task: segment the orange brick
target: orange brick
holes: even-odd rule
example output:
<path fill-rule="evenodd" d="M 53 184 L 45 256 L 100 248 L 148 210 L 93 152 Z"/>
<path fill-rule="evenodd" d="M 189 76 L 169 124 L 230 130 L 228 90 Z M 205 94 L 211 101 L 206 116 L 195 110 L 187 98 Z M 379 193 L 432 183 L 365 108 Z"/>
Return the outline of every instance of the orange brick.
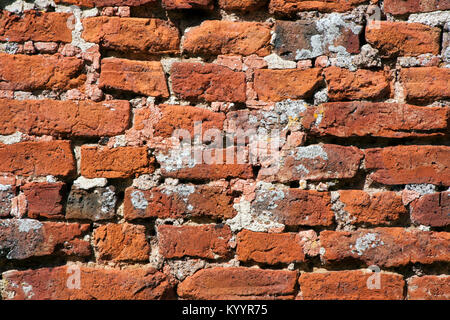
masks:
<path fill-rule="evenodd" d="M 0 12 L 0 40 L 4 41 L 23 42 L 31 40 L 33 41 L 54 42 L 63 42 L 68 43 L 72 41 L 72 32 L 68 27 L 68 19 L 72 15 L 68 13 L 50 12 L 25 11 L 23 15 L 20 16 L 5 10 Z"/>
<path fill-rule="evenodd" d="M 102 60 L 100 80 L 100 87 L 106 89 L 111 89 L 127 91 L 154 97 L 168 97 L 169 94 L 163 69 L 161 63 L 158 61 L 136 61 L 124 59 L 110 58 Z"/>
<path fill-rule="evenodd" d="M 114 136 L 123 133 L 129 124 L 130 118 L 130 106 L 127 101 L 111 100 L 104 102 L 81 101 L 35 100 L 22 100 L 0 99 L 0 134 L 6 135 L 11 134 L 17 131 L 28 134 L 43 135 L 97 136 Z"/>
<path fill-rule="evenodd" d="M 149 155 L 146 147 L 130 147 L 106 148 L 100 148 L 93 146 L 82 146 L 81 151 L 81 174 L 87 178 L 95 178 L 99 177 L 110 178 L 124 178 L 131 177 L 138 174 L 151 173 L 154 171 L 153 160 Z"/>

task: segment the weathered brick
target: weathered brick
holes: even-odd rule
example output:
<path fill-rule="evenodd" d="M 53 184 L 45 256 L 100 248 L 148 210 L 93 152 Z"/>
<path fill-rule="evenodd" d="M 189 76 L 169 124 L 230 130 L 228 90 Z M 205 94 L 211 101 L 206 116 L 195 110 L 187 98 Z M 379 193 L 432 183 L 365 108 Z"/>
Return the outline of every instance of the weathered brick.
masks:
<path fill-rule="evenodd" d="M 83 61 L 73 57 L 65 57 L 58 55 L 33 55 L 31 56 L 19 54 L 13 55 L 0 53 L 0 77 L 2 80 L 0 83 L 0 90 L 22 90 L 26 91 L 46 89 L 53 90 L 67 90 L 82 85 L 85 79 L 85 75 L 81 74 L 83 67 Z"/>
<path fill-rule="evenodd" d="M 326 35 L 326 29 L 319 31 L 317 26 L 318 22 L 314 22 L 303 20 L 298 21 L 276 21 L 275 26 L 274 48 L 276 53 L 284 59 L 293 60 L 314 58 L 323 55 L 329 55 L 332 53 L 329 48 L 330 46 L 334 47 L 343 47 L 349 53 L 359 53 L 359 35 L 363 27 L 353 27 L 341 25 L 337 22 L 332 28 L 338 32 L 333 39 Z M 316 39 L 320 38 L 321 44 L 317 46 Z"/>
<path fill-rule="evenodd" d="M 298 234 L 292 233 L 275 233 L 255 232 L 244 230 L 237 235 L 237 247 L 236 252 L 240 261 L 247 262 L 253 261 L 272 265 L 282 263 L 288 264 L 298 262 L 303 262 L 305 259 L 305 255 L 303 251 Z"/>
<path fill-rule="evenodd" d="M 162 0 L 162 4 L 165 9 L 168 10 L 174 10 L 195 9 L 212 10 L 214 6 L 214 4 L 212 0 Z"/>
<path fill-rule="evenodd" d="M 21 190 L 25 193 L 28 209 L 28 217 L 35 219 L 40 217 L 51 218 L 63 218 L 63 197 L 65 189 L 65 183 L 30 183 L 21 187 Z"/>
<path fill-rule="evenodd" d="M 168 97 L 169 94 L 163 69 L 161 63 L 158 61 L 136 61 L 124 59 L 109 58 L 102 60 L 100 79 L 100 87 L 106 89 L 112 89 L 128 91 L 148 96 L 161 97 Z"/>
<path fill-rule="evenodd" d="M 230 192 L 219 187 L 204 185 L 178 185 L 173 188 L 156 187 L 150 190 L 140 190 L 133 188 L 129 188 L 125 190 L 124 211 L 124 217 L 128 220 L 157 217 L 158 218 L 179 218 L 187 216 L 192 216 L 220 218 L 230 218 L 234 217 L 236 213 L 233 207 L 233 198 Z"/>
<path fill-rule="evenodd" d="M 424 183 L 450 185 L 450 147 L 444 146 L 418 145 L 410 145 L 406 146 L 400 146 L 381 148 L 365 149 L 365 166 L 367 170 L 373 171 L 370 175 L 371 179 L 380 183 L 394 185 L 399 184 Z"/>
<path fill-rule="evenodd" d="M 374 71 L 359 69 L 357 71 L 353 72 L 343 68 L 333 67 L 329 67 L 324 70 L 325 79 L 328 85 L 328 96 L 331 101 L 369 99 L 376 99 L 386 97 L 390 91 L 390 86 L 386 74 L 382 71 Z"/>
<path fill-rule="evenodd" d="M 86 219 L 94 221 L 107 220 L 113 218 L 115 215 L 115 209 L 117 201 L 114 187 L 110 186 L 105 188 L 95 188 L 91 190 L 85 190 L 73 188 L 72 189 L 69 194 L 66 205 L 65 216 L 68 219 Z"/>
<path fill-rule="evenodd" d="M 217 224 L 212 224 L 208 225 L 199 225 L 195 226 L 191 225 L 174 226 L 170 225 L 162 225 L 158 227 L 159 253 L 166 258 L 182 258 L 187 256 L 211 259 L 215 259 L 227 257 L 230 252 L 230 248 L 229 241 L 232 235 L 230 229 L 227 225 Z"/>
<path fill-rule="evenodd" d="M 4 219 L 0 221 L 0 248 L 2 248 L 0 256 L 5 257 L 11 260 L 20 260 L 32 257 L 44 256 L 56 253 L 62 253 L 65 249 L 70 248 L 73 241 L 83 241 L 86 247 L 81 247 L 82 252 L 75 252 L 71 251 L 72 255 L 85 256 L 91 253 L 84 248 L 89 247 L 89 242 L 79 239 L 77 239 L 89 230 L 89 225 L 76 223 L 42 222 L 32 219 Z"/>
<path fill-rule="evenodd" d="M 94 17 L 83 19 L 82 21 L 84 29 L 82 36 L 86 41 L 97 43 L 102 47 L 108 49 L 123 52 L 133 53 L 162 54 L 175 53 L 179 51 L 180 38 L 178 29 L 170 22 L 158 19 L 132 18 L 104 17 Z"/>
<path fill-rule="evenodd" d="M 272 169 L 267 173 L 261 170 L 257 178 L 272 181 L 287 182 L 299 180 L 312 180 L 316 181 L 320 180 L 352 178 L 356 175 L 361 161 L 363 157 L 362 151 L 355 147 L 350 147 L 328 144 L 319 144 L 315 145 L 303 146 L 287 150 L 280 156 L 279 166 L 275 174 Z"/>
<path fill-rule="evenodd" d="M 200 270 L 180 283 L 177 290 L 179 297 L 187 299 L 196 299 L 217 300 L 230 299 L 234 300 L 239 299 L 293 299 L 294 291 L 297 276 L 295 271 L 273 270 L 265 270 L 252 268 L 236 267 L 228 268 L 217 267 L 213 268 Z"/>
<path fill-rule="evenodd" d="M 421 277 L 415 276 L 412 277 L 407 280 L 408 291 L 407 294 L 407 300 L 450 300 L 450 275 L 426 275 Z"/>
<path fill-rule="evenodd" d="M 381 55 L 385 57 L 398 56 L 416 56 L 421 54 L 430 53 L 435 55 L 439 54 L 440 46 L 440 29 L 417 23 L 400 22 L 382 21 L 378 21 L 376 26 L 367 25 L 365 34 L 367 42 L 380 51 Z"/>
<path fill-rule="evenodd" d="M 311 97 L 314 91 L 319 87 L 323 80 L 321 69 L 317 68 L 305 69 L 307 70 L 295 69 L 277 70 L 265 69 L 255 70 L 254 88 L 257 93 L 260 100 L 267 101 L 281 101 L 287 99 L 292 99 L 307 98 Z"/>
<path fill-rule="evenodd" d="M 413 101 L 423 102 L 441 99 L 445 99 L 450 97 L 450 88 L 449 84 L 450 72 L 450 68 L 428 67 L 420 67 L 418 68 L 404 68 L 400 70 L 400 81 L 403 85 L 405 97 L 408 101 Z"/>
<path fill-rule="evenodd" d="M 186 32 L 183 44 L 183 51 L 193 55 L 208 55 L 235 54 L 248 56 L 254 54 L 264 56 L 270 54 L 270 33 L 271 29 L 265 24 L 254 22 L 239 22 L 229 21 L 212 20 L 205 21 L 199 26 L 193 28 Z"/>
<path fill-rule="evenodd" d="M 52 100 L 22 100 L 0 99 L 0 134 L 6 135 L 11 134 L 17 131 L 28 134 L 41 135 L 48 135 L 95 136 L 114 136 L 123 133 L 129 124 L 130 118 L 130 106 L 128 101 L 112 100 L 97 103 L 90 101 L 74 101 L 68 100 L 64 101 Z"/>
<path fill-rule="evenodd" d="M 324 103 L 317 107 L 310 107 L 307 114 L 302 120 L 302 125 L 316 135 L 325 136 L 331 135 L 341 137 L 364 136 L 369 136 L 393 138 L 416 137 L 438 135 L 442 135 L 446 133 L 450 114 L 448 107 L 427 107 L 427 108 L 405 104 L 389 103 L 375 103 L 359 101 L 352 102 L 342 102 Z"/>
<path fill-rule="evenodd" d="M 300 289 L 299 298 L 306 300 L 403 300 L 403 291 L 405 283 L 401 274 L 382 272 L 374 274 L 369 270 L 352 270 L 350 271 L 328 271 L 308 273 L 302 273 L 299 279 Z M 371 277 L 379 277 L 379 283 L 373 283 Z M 380 284 L 379 288 L 369 288 L 367 284 L 376 285 Z"/>
<path fill-rule="evenodd" d="M 0 144 L 0 172 L 8 172 L 16 175 L 33 176 L 43 176 L 47 175 L 62 176 L 67 176 L 72 174 L 76 169 L 74 157 L 72 153 L 71 146 L 69 141 L 62 141 L 57 140 L 53 141 L 31 142 L 22 142 L 10 145 Z"/>
<path fill-rule="evenodd" d="M 154 134 L 157 136 L 166 137 L 170 137 L 176 129 L 181 129 L 189 131 L 191 135 L 191 139 L 193 138 L 194 130 L 194 126 L 196 122 L 201 122 L 201 127 L 203 135 L 208 129 L 215 129 L 222 130 L 225 117 L 223 113 L 209 111 L 209 110 L 201 108 L 189 106 L 173 105 L 159 105 L 161 112 L 161 117 L 158 122 L 154 126 Z"/>
<path fill-rule="evenodd" d="M 138 6 L 148 4 L 152 4 L 156 3 L 156 0 L 53 0 L 57 3 L 72 4 L 77 5 L 83 7 L 97 7 L 118 6 Z"/>
<path fill-rule="evenodd" d="M 446 10 L 450 9 L 450 2 L 447 0 L 405 0 L 401 1 L 393 0 L 386 0 L 384 4 L 384 11 L 388 13 L 396 15 L 400 15 L 410 13 L 414 13 L 427 12 L 441 10 Z"/>
<path fill-rule="evenodd" d="M 72 35 L 71 31 L 68 27 L 68 19 L 72 15 L 68 13 L 52 12 L 47 12 L 43 13 L 35 11 L 26 11 L 20 16 L 5 10 L 0 11 L 0 40 L 4 41 L 23 42 L 31 40 L 33 41 L 56 42 L 65 42 L 67 43 L 72 41 Z"/>
<path fill-rule="evenodd" d="M 268 190 L 261 189 L 256 191 L 256 199 L 252 203 L 252 207 L 256 212 L 269 211 L 271 216 L 278 222 L 288 226 L 296 226 L 300 225 L 313 226 L 330 226 L 333 222 L 334 214 L 331 208 L 331 199 L 329 193 L 325 192 L 320 192 L 313 190 L 304 190 L 291 188 L 284 190 L 275 188 Z"/>
<path fill-rule="evenodd" d="M 191 63 L 173 63 L 171 70 L 172 87 L 174 92 L 183 99 L 194 100 L 219 101 L 232 102 L 244 102 L 246 99 L 246 93 L 245 74 L 242 72 L 236 72 L 226 67 L 213 64 Z"/>
<path fill-rule="evenodd" d="M 408 230 L 398 227 L 390 227 L 384 228 L 380 228 L 352 231 L 322 231 L 320 234 L 320 244 L 324 248 L 322 256 L 323 260 L 327 263 L 336 262 L 348 259 L 354 259 L 362 261 L 369 265 L 373 265 L 391 267 L 417 263 L 428 264 L 441 261 L 448 261 L 450 258 L 450 233 L 446 232 L 440 232 L 422 231 L 418 229 Z"/>
<path fill-rule="evenodd" d="M 15 197 L 17 189 L 15 185 L 4 183 L 6 182 L 0 181 L 0 217 L 4 217 L 9 216 L 11 211 L 13 198 Z"/>
<path fill-rule="evenodd" d="M 9 271 L 2 274 L 6 286 L 2 293 L 3 299 L 9 299 L 22 300 L 26 299 L 43 300 L 143 300 L 166 299 L 173 297 L 173 285 L 167 276 L 156 270 L 148 267 L 125 269 L 110 269 L 90 267 L 82 265 L 71 265 L 59 267 L 20 271 Z"/>
<path fill-rule="evenodd" d="M 343 210 L 350 214 L 348 218 L 352 224 L 367 224 L 376 225 L 385 224 L 389 225 L 403 217 L 408 213 L 402 202 L 402 196 L 390 191 L 382 192 L 370 193 L 360 190 L 343 190 L 339 191 L 339 199 L 344 205 Z"/>
<path fill-rule="evenodd" d="M 100 177 L 109 178 L 124 178 L 131 177 L 138 174 L 151 173 L 154 171 L 153 160 L 149 155 L 146 147 L 133 147 L 101 148 L 93 146 L 82 146 L 81 151 L 81 174 L 87 178 L 96 178 Z"/>
<path fill-rule="evenodd" d="M 364 0 L 318 0 L 314 1 L 308 0 L 304 1 L 292 0 L 271 0 L 269 6 L 269 11 L 274 14 L 292 16 L 299 12 L 304 11 L 336 12 L 343 12 L 348 11 L 360 4 L 364 2 Z"/>
<path fill-rule="evenodd" d="M 411 202 L 410 206 L 411 214 L 411 220 L 416 223 L 423 225 L 426 225 L 434 227 L 441 227 L 445 226 L 450 225 L 450 192 L 448 191 L 446 192 L 441 192 L 428 194 L 424 195 L 420 198 Z"/>
<path fill-rule="evenodd" d="M 94 244 L 100 260 L 110 260 L 118 262 L 121 261 L 125 262 L 134 261 L 145 261 L 149 259 L 150 250 L 150 246 L 146 238 L 145 227 L 140 225 L 134 225 L 126 223 L 122 224 L 109 223 L 111 224 L 103 225 L 95 229 L 93 234 Z"/>
<path fill-rule="evenodd" d="M 266 5 L 268 1 L 269 0 L 219 0 L 218 3 L 220 8 L 231 11 L 237 11 L 248 12 L 253 10 L 258 9 Z"/>

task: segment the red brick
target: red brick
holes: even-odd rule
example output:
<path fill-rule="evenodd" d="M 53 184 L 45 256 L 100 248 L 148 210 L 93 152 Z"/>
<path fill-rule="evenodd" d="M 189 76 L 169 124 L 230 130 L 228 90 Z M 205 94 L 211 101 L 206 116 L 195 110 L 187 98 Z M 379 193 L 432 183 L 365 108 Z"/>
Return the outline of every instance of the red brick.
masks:
<path fill-rule="evenodd" d="M 187 256 L 211 259 L 226 258 L 230 253 L 230 248 L 229 241 L 232 235 L 230 229 L 227 225 L 217 224 L 211 225 L 184 225 L 180 226 L 162 225 L 158 227 L 159 253 L 166 258 L 182 258 Z"/>
<path fill-rule="evenodd" d="M 20 188 L 25 194 L 28 207 L 28 217 L 35 219 L 40 217 L 51 218 L 63 218 L 63 199 L 65 184 L 63 183 L 29 183 Z"/>
<path fill-rule="evenodd" d="M 256 22 L 241 22 L 227 21 L 212 20 L 204 21 L 199 27 L 194 27 L 187 32 L 186 31 L 183 47 L 184 52 L 194 55 L 208 55 L 235 54 L 247 56 L 254 54 L 264 56 L 270 54 L 270 47 L 271 29 L 266 25 Z"/>
<path fill-rule="evenodd" d="M 230 218 L 235 217 L 236 213 L 233 207 L 233 198 L 230 192 L 219 187 L 203 185 L 178 185 L 172 189 L 160 187 L 149 190 L 140 190 L 133 188 L 129 188 L 125 190 L 124 211 L 124 217 L 128 220 L 132 220 L 142 218 L 180 218 L 188 216 L 201 217 L 224 218 Z"/>
<path fill-rule="evenodd" d="M 82 22 L 84 29 L 82 36 L 86 41 L 91 42 L 98 43 L 101 47 L 112 50 L 130 53 L 162 54 L 177 53 L 179 50 L 180 38 L 178 29 L 170 22 L 158 19 L 132 18 L 104 17 L 94 17 L 83 19 Z"/>
<path fill-rule="evenodd" d="M 311 145 L 304 147 L 299 147 L 287 150 L 280 156 L 279 167 L 276 173 L 260 171 L 257 178 L 272 181 L 286 182 L 302 180 L 310 180 L 317 181 L 331 179 L 340 179 L 351 178 L 355 176 L 358 170 L 361 161 L 363 157 L 362 151 L 355 147 L 350 147 L 328 144 L 320 144 L 316 145 Z"/>
<path fill-rule="evenodd" d="M 34 11 L 26 11 L 20 16 L 5 10 L 0 12 L 0 41 L 24 42 L 30 40 L 34 41 L 53 42 L 65 42 L 67 43 L 72 41 L 72 35 L 71 31 L 68 27 L 68 20 L 71 14 L 67 13 L 51 12 L 45 13 Z"/>
<path fill-rule="evenodd" d="M 401 1 L 395 0 L 386 0 L 384 3 L 384 12 L 396 15 L 400 15 L 410 13 L 414 13 L 427 12 L 441 10 L 446 10 L 450 9 L 450 2 L 447 0 L 405 0 Z"/>
<path fill-rule="evenodd" d="M 449 107 L 422 107 L 405 104 L 389 103 L 375 103 L 359 101 L 354 102 L 342 102 L 324 103 L 317 107 L 310 107 L 307 114 L 302 120 L 302 125 L 309 130 L 315 135 L 326 136 L 348 137 L 357 136 L 368 136 L 394 138 L 415 137 L 442 135 L 447 132 L 447 124 L 450 117 Z"/>
<path fill-rule="evenodd" d="M 259 9 L 267 4 L 268 0 L 219 0 L 218 3 L 220 8 L 230 11 L 237 11 L 248 12 L 257 9 Z"/>
<path fill-rule="evenodd" d="M 74 157 L 72 153 L 71 146 L 69 141 L 63 141 L 53 140 L 55 141 L 29 142 L 24 142 L 8 145 L 0 144 L 0 172 L 8 172 L 16 175 L 33 176 L 43 176 L 47 175 L 62 176 L 68 176 L 75 172 L 76 169 Z"/>
<path fill-rule="evenodd" d="M 399 274 L 382 272 L 376 274 L 368 270 L 353 270 L 349 271 L 328 271 L 309 273 L 302 273 L 299 279 L 300 289 L 299 298 L 306 300 L 403 300 L 403 291 L 405 283 L 403 276 Z M 369 288 L 368 286 L 373 278 L 369 279 L 370 276 L 374 277 L 379 276 L 380 282 L 380 288 Z"/>
<path fill-rule="evenodd" d="M 118 6 L 138 6 L 148 4 L 155 4 L 157 0 L 55 0 L 55 3 L 72 4 L 77 5 L 83 7 L 97 7 Z"/>
<path fill-rule="evenodd" d="M 444 146 L 418 145 L 410 145 L 406 146 L 400 146 L 381 148 L 365 149 L 365 166 L 367 170 L 374 171 L 369 175 L 374 181 L 385 184 L 395 185 L 399 184 L 424 183 L 450 185 L 450 147 Z"/>
<path fill-rule="evenodd" d="M 193 9 L 197 9 L 212 10 L 214 6 L 214 4 L 212 0 L 162 0 L 162 4 L 165 9 L 168 10 L 174 10 Z"/>
<path fill-rule="evenodd" d="M 417 23 L 382 21 L 377 21 L 376 27 L 367 24 L 365 34 L 367 42 L 380 51 L 381 55 L 385 57 L 389 57 L 398 55 L 403 56 L 416 56 L 421 54 L 430 53 L 435 55 L 439 54 L 440 46 L 440 29 Z"/>
<path fill-rule="evenodd" d="M 150 252 L 150 246 L 146 238 L 145 227 L 140 225 L 134 225 L 126 223 L 120 224 L 109 223 L 109 224 L 101 226 L 95 229 L 93 234 L 94 244 L 100 260 L 111 260 L 117 262 L 144 261 L 148 261 Z"/>
<path fill-rule="evenodd" d="M 304 190 L 291 188 L 286 190 L 258 190 L 256 194 L 256 200 L 252 202 L 252 207 L 256 212 L 265 211 L 269 211 L 276 221 L 289 226 L 296 226 L 300 225 L 313 226 L 330 226 L 333 222 L 334 214 L 331 208 L 331 199 L 329 193 L 325 192 L 320 192 L 313 190 Z"/>
<path fill-rule="evenodd" d="M 16 194 L 17 188 L 16 186 L 5 181 L 0 181 L 0 217 L 5 217 L 9 216 L 12 208 L 12 203 L 14 198 Z"/>
<path fill-rule="evenodd" d="M 336 23 L 329 27 L 335 29 L 337 33 L 331 41 L 329 36 L 324 36 L 325 30 L 319 31 L 314 21 L 308 21 L 300 20 L 298 21 L 276 21 L 274 30 L 275 36 L 273 41 L 275 52 L 284 59 L 293 60 L 298 60 L 299 53 L 303 53 L 299 57 L 303 59 L 307 58 L 309 59 L 324 55 L 334 55 L 329 49 L 330 44 L 335 47 L 342 46 L 349 53 L 360 53 L 359 35 L 362 29 L 357 30 L 340 25 Z M 315 50 L 312 38 L 320 36 L 323 42 L 321 50 Z"/>
<path fill-rule="evenodd" d="M 388 225 L 393 223 L 404 217 L 408 213 L 402 202 L 402 196 L 390 191 L 382 192 L 370 193 L 360 190 L 339 190 L 340 200 L 344 205 L 343 210 L 349 213 L 349 218 L 352 224 L 362 224 L 379 225 L 384 224 Z"/>
<path fill-rule="evenodd" d="M 275 70 L 267 69 L 255 70 L 254 88 L 257 93 L 260 100 L 267 101 L 279 101 L 287 99 L 292 99 L 307 98 L 311 97 L 314 91 L 319 87 L 323 80 L 321 68 L 311 68 L 305 70 L 297 69 Z"/>
<path fill-rule="evenodd" d="M 253 261 L 255 262 L 274 265 L 276 264 L 283 263 L 287 264 L 305 261 L 305 255 L 303 251 L 303 247 L 300 244 L 300 239 L 298 235 L 294 233 L 273 233 L 255 232 L 244 230 L 237 235 L 237 247 L 236 252 L 240 261 L 247 262 Z"/>
<path fill-rule="evenodd" d="M 125 178 L 140 174 L 151 173 L 154 171 L 153 160 L 149 155 L 146 147 L 136 147 L 100 148 L 93 146 L 82 146 L 81 151 L 81 174 L 87 178 L 95 178 L 99 177 L 108 178 Z"/>
<path fill-rule="evenodd" d="M 226 67 L 213 64 L 191 63 L 173 63 L 171 71 L 172 88 L 174 92 L 183 99 L 194 100 L 219 101 L 232 102 L 244 102 L 246 99 L 246 93 L 245 74 L 242 72 L 236 72 Z"/>
<path fill-rule="evenodd" d="M 3 272 L 3 279 L 6 285 L 2 295 L 4 299 L 22 300 L 26 299 L 41 300 L 143 300 L 166 299 L 173 297 L 173 287 L 166 275 L 152 268 L 147 267 L 122 269 L 107 269 L 100 267 L 89 267 L 82 265 L 74 265 L 52 268 L 44 268 L 33 270 Z M 79 289 L 69 287 L 68 284 L 76 285 L 77 273 L 80 280 Z M 30 286 L 32 290 L 28 291 Z"/>
<path fill-rule="evenodd" d="M 162 114 L 161 117 L 154 127 L 154 133 L 156 136 L 169 137 L 178 129 L 183 129 L 189 131 L 191 134 L 191 139 L 193 139 L 194 129 L 195 122 L 201 122 L 201 127 L 203 135 L 208 129 L 217 129 L 222 131 L 223 127 L 223 123 L 225 119 L 225 115 L 222 113 L 209 111 L 209 110 L 201 108 L 189 106 L 171 105 L 159 105 Z"/>
<path fill-rule="evenodd" d="M 14 55 L 0 53 L 0 77 L 2 80 L 0 83 L 0 90 L 21 90 L 28 91 L 45 89 L 54 90 L 66 90 L 77 87 L 83 84 L 85 79 L 85 75 L 81 74 L 83 67 L 83 61 L 73 57 L 65 57 L 58 55 L 33 55 L 31 56 L 18 54 Z"/>
<path fill-rule="evenodd" d="M 292 271 L 276 270 L 265 270 L 252 268 L 236 267 L 230 268 L 216 267 L 214 268 L 200 270 L 180 283 L 177 290 L 179 296 L 184 299 L 224 300 L 234 300 L 241 299 L 245 300 L 266 299 L 293 299 L 295 283 L 297 277 L 296 272 Z"/>
<path fill-rule="evenodd" d="M 328 96 L 331 101 L 347 100 L 376 99 L 386 97 L 390 91 L 390 86 L 386 74 L 382 71 L 374 71 L 359 69 L 357 71 L 353 72 L 343 68 L 333 67 L 327 67 L 324 71 L 326 81 L 328 85 Z"/>
<path fill-rule="evenodd" d="M 412 277 L 407 280 L 408 287 L 407 300 L 450 300 L 450 275 L 426 275 L 421 277 L 415 276 Z"/>
<path fill-rule="evenodd" d="M 348 11 L 360 4 L 364 3 L 364 0 L 309 0 L 303 1 L 293 0 L 271 0 L 269 6 L 269 11 L 274 14 L 281 15 L 294 16 L 297 12 L 308 11 L 333 12 L 343 12 Z"/>
<path fill-rule="evenodd" d="M 61 249 L 71 246 L 72 241 L 79 241 L 82 239 L 77 239 L 89 230 L 89 225 L 85 224 L 71 223 L 72 224 L 53 222 L 41 222 L 37 220 L 29 219 L 4 219 L 0 221 L 0 246 L 2 249 L 2 255 L 5 255 L 7 259 L 16 260 L 26 259 L 31 257 L 46 256 L 55 253 L 61 253 Z M 75 255 L 82 256 L 85 251 L 84 248 L 82 252 L 71 252 Z M 88 245 L 89 241 L 83 241 Z M 86 255 L 90 255 L 89 251 Z"/>
<path fill-rule="evenodd" d="M 106 89 L 113 89 L 127 91 L 154 97 L 168 97 L 169 94 L 163 69 L 161 63 L 158 61 L 136 61 L 124 59 L 110 58 L 102 60 L 100 79 L 100 87 Z"/>
<path fill-rule="evenodd" d="M 362 261 L 368 265 L 373 265 L 389 267 L 394 267 L 417 263 L 428 264 L 441 261 L 448 261 L 450 258 L 450 233 L 446 232 L 441 232 L 421 231 L 417 229 L 409 230 L 398 227 L 390 227 L 384 228 L 380 228 L 352 231 L 322 231 L 320 234 L 320 241 L 321 245 L 324 249 L 322 257 L 325 263 L 337 262 L 349 259 L 354 259 Z"/>
<path fill-rule="evenodd" d="M 410 205 L 411 215 L 411 220 L 417 224 L 426 225 L 434 227 L 444 227 L 450 224 L 450 192 L 448 191 L 446 192 L 442 192 L 423 195 L 422 197 L 418 199 L 413 201 Z"/>
<path fill-rule="evenodd" d="M 82 136 L 114 136 L 123 133 L 129 124 L 130 118 L 130 106 L 127 101 L 111 100 L 104 102 L 81 101 L 35 100 L 20 100 L 0 99 L 0 134 L 7 135 L 12 134 L 17 131 L 27 134 L 40 135 L 52 135 L 57 136 L 61 135 Z"/>
<path fill-rule="evenodd" d="M 445 99 L 450 97 L 450 88 L 449 84 L 450 72 L 450 68 L 428 67 L 421 67 L 417 68 L 405 68 L 400 70 L 400 81 L 402 84 L 404 89 L 405 97 L 408 101 L 414 101 L 423 102 L 441 99 Z"/>

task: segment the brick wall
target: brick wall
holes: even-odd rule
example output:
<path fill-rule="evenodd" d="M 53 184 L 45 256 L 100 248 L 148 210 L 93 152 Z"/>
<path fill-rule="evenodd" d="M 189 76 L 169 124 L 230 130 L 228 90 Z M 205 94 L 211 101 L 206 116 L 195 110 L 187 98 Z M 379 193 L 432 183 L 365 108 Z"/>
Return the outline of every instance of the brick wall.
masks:
<path fill-rule="evenodd" d="M 359 0 L 296 1 L 292 0 L 63 0 L 27 2 L 19 0 L 2 2 L 0 25 L 0 296 L 4 299 L 450 299 L 450 128 L 450 2 L 446 0 L 363 1 Z"/>

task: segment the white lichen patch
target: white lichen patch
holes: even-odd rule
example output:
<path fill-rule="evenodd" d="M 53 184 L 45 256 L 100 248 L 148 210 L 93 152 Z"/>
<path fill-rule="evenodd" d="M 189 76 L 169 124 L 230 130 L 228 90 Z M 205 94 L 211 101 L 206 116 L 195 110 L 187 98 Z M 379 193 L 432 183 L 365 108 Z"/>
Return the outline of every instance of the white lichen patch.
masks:
<path fill-rule="evenodd" d="M 314 145 L 298 147 L 290 151 L 290 155 L 293 156 L 295 160 L 310 159 L 321 158 L 324 160 L 328 160 L 328 155 L 321 145 L 317 144 L 318 145 Z"/>
<path fill-rule="evenodd" d="M 43 225 L 40 221 L 32 219 L 19 219 L 15 222 L 17 223 L 19 232 L 23 232 L 27 233 L 31 231 L 32 230 L 38 230 L 42 228 L 44 226 Z"/>
<path fill-rule="evenodd" d="M 130 196 L 132 205 L 135 209 L 144 210 L 148 207 L 148 202 L 143 192 L 138 190 L 136 190 L 132 192 Z"/>
<path fill-rule="evenodd" d="M 15 132 L 14 134 L 8 135 L 0 135 L 0 143 L 5 144 L 14 144 L 22 141 L 23 137 L 23 134 L 20 132 Z"/>
<path fill-rule="evenodd" d="M 323 17 L 315 22 L 315 26 L 319 34 L 311 36 L 310 41 L 311 49 L 305 49 L 297 50 L 295 59 L 299 60 L 315 58 L 328 52 L 336 53 L 339 60 L 338 64 L 340 64 L 345 67 L 352 66 L 351 61 L 351 56 L 344 47 L 334 45 L 336 40 L 342 36 L 342 30 L 351 30 L 356 36 L 362 31 L 362 26 L 358 25 L 351 21 L 346 20 L 343 15 L 336 13 L 331 14 Z"/>
<path fill-rule="evenodd" d="M 354 245 L 350 245 L 350 247 L 351 251 L 354 255 L 355 253 L 361 256 L 363 255 L 365 251 L 371 248 L 375 248 L 379 246 L 384 245 L 384 242 L 379 238 L 379 234 L 377 233 L 368 233 L 356 239 L 356 241 Z"/>
<path fill-rule="evenodd" d="M 190 145 L 183 147 L 170 149 L 168 154 L 161 152 L 157 152 L 156 157 L 157 161 L 161 164 L 161 168 L 162 168 L 167 172 L 171 172 L 179 170 L 185 168 L 193 168 L 197 164 L 195 158 L 192 154 Z"/>
<path fill-rule="evenodd" d="M 102 194 L 102 202 L 101 209 L 102 213 L 105 213 L 114 212 L 117 200 L 113 187 L 107 187 L 103 193 Z"/>
<path fill-rule="evenodd" d="M 405 186 L 405 189 L 408 190 L 414 191 L 418 193 L 422 196 L 426 194 L 435 193 L 436 191 L 436 186 L 431 184 L 409 184 Z"/>
<path fill-rule="evenodd" d="M 234 207 L 238 213 L 233 219 L 227 220 L 227 223 L 233 231 L 238 231 L 243 229 L 247 229 L 253 231 L 257 231 L 266 232 L 272 229 L 284 229 L 284 224 L 280 223 L 272 211 L 278 207 L 277 203 L 285 198 L 289 187 L 282 185 L 275 185 L 261 181 L 257 183 L 255 199 L 252 202 L 248 201 L 243 197 L 240 198 L 238 202 L 234 204 Z"/>
<path fill-rule="evenodd" d="M 450 21 L 450 11 L 433 11 L 435 12 L 421 13 L 413 14 L 409 15 L 408 20 L 408 22 L 412 22 L 424 24 L 434 27 L 442 26 L 446 23 Z"/>
<path fill-rule="evenodd" d="M 24 294 L 26 300 L 29 300 L 33 298 L 34 294 L 33 290 L 33 286 L 32 285 L 27 283 L 28 282 L 22 282 L 21 284 L 21 288 Z"/>

